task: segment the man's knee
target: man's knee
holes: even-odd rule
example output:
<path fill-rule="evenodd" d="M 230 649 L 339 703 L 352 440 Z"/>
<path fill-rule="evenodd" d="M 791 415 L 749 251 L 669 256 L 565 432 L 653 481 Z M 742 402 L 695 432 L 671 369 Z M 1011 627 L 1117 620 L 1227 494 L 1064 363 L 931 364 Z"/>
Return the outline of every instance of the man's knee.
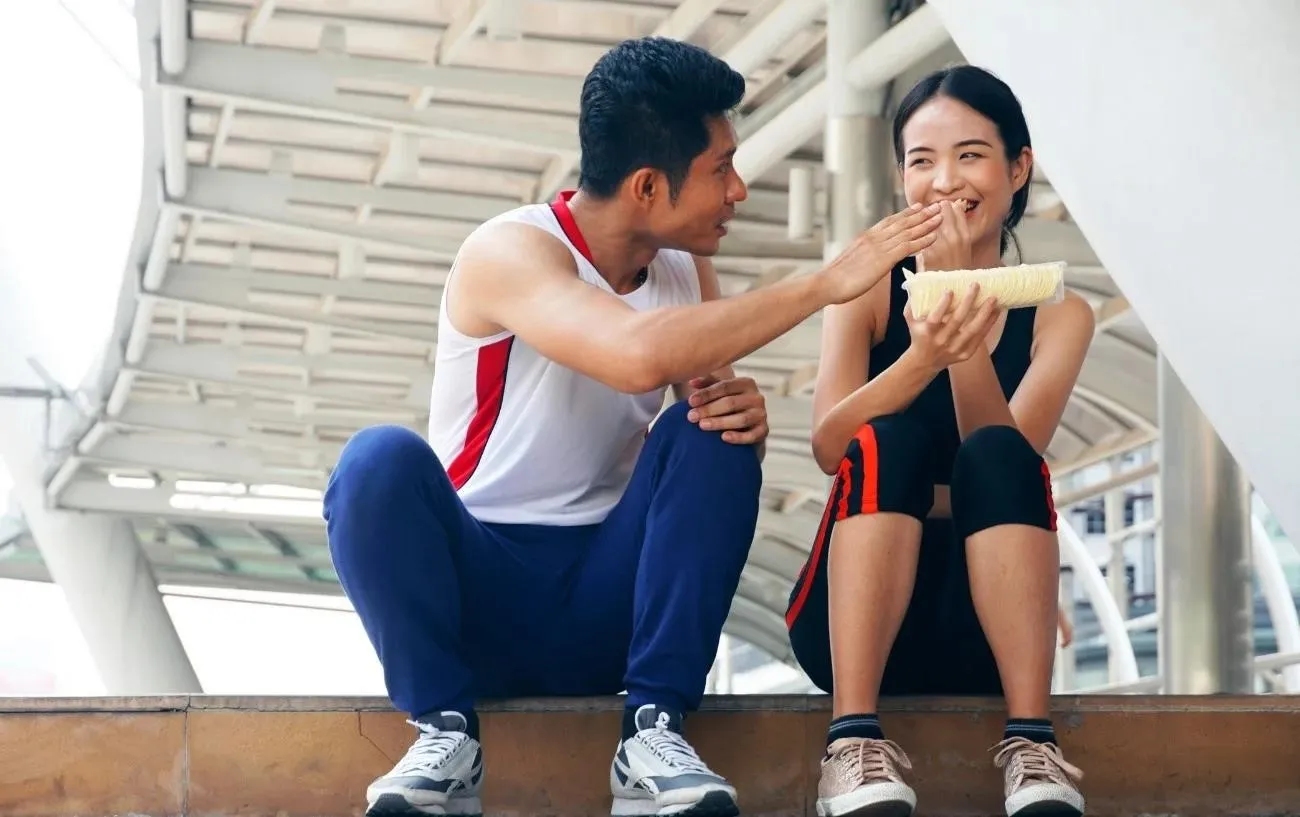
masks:
<path fill-rule="evenodd" d="M 1037 526 L 1050 530 L 1055 530 L 1055 514 L 1052 506 L 1050 474 L 1044 460 L 1017 428 L 999 425 L 983 427 L 968 435 L 959 448 L 953 465 L 952 488 L 953 515 L 961 534 L 966 536 L 1000 524 L 1020 524 Z"/>
<path fill-rule="evenodd" d="M 407 491 L 429 472 L 442 469 L 430 445 L 414 431 L 398 425 L 380 425 L 361 429 L 348 440 L 331 475 L 326 493 L 326 508 L 341 501 L 354 501 L 367 495 L 387 495 L 406 486 Z"/>
<path fill-rule="evenodd" d="M 845 498 L 851 513 L 893 512 L 906 514 L 924 520 L 932 505 L 934 486 L 931 470 L 931 445 L 928 434 L 918 421 L 908 416 L 895 414 L 877 417 L 862 426 L 850 441 L 841 464 L 838 482 L 847 493 Z"/>
<path fill-rule="evenodd" d="M 687 401 L 682 400 L 674 403 L 663 412 L 655 422 L 652 434 L 663 436 L 663 442 L 673 446 L 688 449 L 696 455 L 706 459 L 711 467 L 719 467 L 748 481 L 752 478 L 756 491 L 761 480 L 761 465 L 754 445 L 730 443 L 724 440 L 720 431 L 702 429 L 688 418 L 689 408 Z"/>

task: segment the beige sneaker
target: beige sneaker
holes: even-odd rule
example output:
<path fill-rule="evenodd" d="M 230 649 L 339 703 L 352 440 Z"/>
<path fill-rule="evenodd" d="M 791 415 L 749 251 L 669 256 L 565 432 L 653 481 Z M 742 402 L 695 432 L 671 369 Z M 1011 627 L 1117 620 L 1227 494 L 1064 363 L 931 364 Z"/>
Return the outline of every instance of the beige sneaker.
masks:
<path fill-rule="evenodd" d="M 910 761 L 898 745 L 888 740 L 844 738 L 831 743 L 822 762 L 816 809 L 819 817 L 909 817 L 916 805 L 915 791 L 903 781 L 899 768 L 911 770 Z"/>
<path fill-rule="evenodd" d="M 1023 738 L 1010 738 L 996 745 L 995 766 L 1004 769 L 1004 786 L 1006 813 L 1010 817 L 1029 815 L 1036 817 L 1080 817 L 1084 812 L 1084 799 L 1077 785 L 1084 775 L 1081 770 L 1065 761 L 1060 749 L 1055 744 L 1039 744 Z"/>

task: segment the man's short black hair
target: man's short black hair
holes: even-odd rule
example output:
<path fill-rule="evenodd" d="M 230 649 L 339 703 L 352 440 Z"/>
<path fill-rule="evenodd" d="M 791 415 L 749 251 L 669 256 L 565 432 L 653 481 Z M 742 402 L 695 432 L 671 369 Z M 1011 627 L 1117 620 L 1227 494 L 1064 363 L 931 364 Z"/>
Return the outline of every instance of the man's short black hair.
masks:
<path fill-rule="evenodd" d="M 708 119 L 729 114 L 741 101 L 746 87 L 744 77 L 704 48 L 659 36 L 624 41 L 602 56 L 587 76 L 582 89 L 579 128 L 581 152 L 579 187 L 597 197 L 609 198 L 630 174 L 645 166 L 664 172 L 669 182 L 670 195 L 675 199 L 694 159 L 709 146 Z"/>

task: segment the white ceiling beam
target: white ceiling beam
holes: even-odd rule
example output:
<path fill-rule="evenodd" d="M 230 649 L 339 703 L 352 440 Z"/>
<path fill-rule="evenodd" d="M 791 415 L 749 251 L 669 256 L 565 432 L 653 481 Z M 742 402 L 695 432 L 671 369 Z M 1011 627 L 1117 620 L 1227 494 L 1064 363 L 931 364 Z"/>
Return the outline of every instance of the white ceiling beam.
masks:
<path fill-rule="evenodd" d="M 436 64 L 444 66 L 451 65 L 481 29 L 485 27 L 493 11 L 494 0 L 460 0 L 460 7 L 442 34 L 437 47 Z"/>
<path fill-rule="evenodd" d="M 827 499 L 827 493 L 819 494 L 818 504 L 814 510 L 800 510 L 790 513 L 768 510 L 760 510 L 757 527 L 767 536 L 778 539 L 792 545 L 804 555 L 810 551 L 813 539 L 819 526 L 822 512 L 821 503 Z"/>
<path fill-rule="evenodd" d="M 486 30 L 488 39 L 494 42 L 514 42 L 523 38 L 523 30 L 520 23 L 522 19 L 524 2 L 520 0 L 490 0 L 490 9 L 486 24 Z"/>
<path fill-rule="evenodd" d="M 212 361 L 211 367 L 193 368 L 186 359 L 167 354 L 156 355 L 147 350 L 139 363 L 125 366 L 123 371 L 187 383 L 209 384 L 249 395 L 264 395 L 284 399 L 298 399 L 310 402 L 323 401 L 328 403 L 390 409 L 406 417 L 413 410 L 426 411 L 432 379 L 430 375 L 413 378 L 409 386 L 384 384 L 346 385 L 293 382 L 272 382 L 263 377 L 258 378 L 237 376 L 227 361 Z"/>
<path fill-rule="evenodd" d="M 402 100 L 341 93 L 338 86 L 348 79 L 398 83 L 410 86 L 413 92 L 422 87 L 441 88 L 471 94 L 483 100 L 542 102 L 559 107 L 571 107 L 580 96 L 581 80 L 544 74 L 423 64 L 381 59 L 303 53 L 278 49 L 193 40 L 187 67 L 179 75 L 159 78 L 162 87 L 240 107 L 329 120 L 388 130 L 402 130 L 431 137 L 461 139 L 548 154 L 578 154 L 578 143 L 574 133 L 536 126 L 522 129 L 465 113 L 417 110 Z"/>
<path fill-rule="evenodd" d="M 1099 266 L 1100 261 L 1079 227 L 1071 223 L 1035 218 L 1025 218 L 1015 230 L 1015 234 L 1024 254 L 1024 260 L 1029 263 L 1064 261 L 1069 265 L 1089 268 Z"/>
<path fill-rule="evenodd" d="M 823 473 L 809 454 L 795 454 L 770 450 L 765 453 L 763 464 L 763 486 L 770 488 L 781 488 L 787 490 L 800 490 L 804 489 L 821 492 L 828 491 L 831 483 L 831 478 Z"/>
<path fill-rule="evenodd" d="M 655 30 L 652 36 L 662 37 L 684 41 L 689 40 L 720 7 L 725 0 L 682 0 L 666 19 Z"/>
<path fill-rule="evenodd" d="M 734 35 L 715 49 L 735 71 L 747 76 L 766 62 L 782 47 L 825 12 L 825 3 L 808 0 L 763 0 L 740 24 Z"/>
<path fill-rule="evenodd" d="M 753 180 L 760 177 L 823 130 L 827 113 L 828 98 L 827 85 L 823 79 L 741 143 L 735 158 L 735 166 L 742 177 Z M 884 33 L 849 63 L 849 75 L 860 87 L 869 88 L 860 81 L 882 77 L 876 88 L 908 70 L 951 39 L 932 6 L 923 5 Z"/>
<path fill-rule="evenodd" d="M 166 280 L 182 282 L 197 280 L 227 289 L 242 298 L 254 291 L 262 291 L 330 298 L 340 301 L 351 301 L 398 306 L 422 306 L 437 310 L 442 294 L 442 287 L 358 277 L 327 277 L 319 275 L 244 269 L 199 263 L 175 264 L 169 266 Z"/>
<path fill-rule="evenodd" d="M 211 308 L 280 321 L 297 326 L 326 328 L 373 337 L 433 344 L 436 339 L 437 311 L 442 289 L 384 282 L 319 278 L 314 276 L 243 271 L 234 268 L 204 267 L 200 265 L 173 265 L 166 279 L 158 289 L 146 291 L 146 296 L 173 303 Z M 364 293 L 365 287 L 371 284 L 381 291 L 386 287 L 410 289 L 418 298 L 406 302 L 375 298 L 366 300 L 402 307 L 418 306 L 426 308 L 432 313 L 427 321 L 352 318 L 322 312 L 322 306 L 326 297 L 334 299 L 337 311 L 338 290 Z M 278 293 L 319 298 L 320 302 L 314 308 L 292 308 L 258 302 L 259 294 Z"/>
<path fill-rule="evenodd" d="M 255 4 L 245 19 L 243 27 L 242 41 L 246 44 L 256 43 L 260 38 L 266 27 L 269 23 L 275 10 L 277 0 L 255 0 Z"/>
<path fill-rule="evenodd" d="M 373 247 L 392 247 L 427 252 L 434 260 L 451 261 L 465 236 L 480 223 L 519 204 L 506 198 L 378 188 L 365 184 L 221 169 L 193 168 L 188 195 L 172 203 L 179 211 L 212 219 L 223 219 L 302 234 L 358 241 Z M 814 241 L 767 240 L 731 234 L 722 240 L 721 256 L 789 263 L 819 262 L 823 255 L 822 243 Z M 294 204 L 357 208 L 364 206 L 431 219 L 430 231 L 394 230 L 323 217 L 312 213 L 294 212 Z M 454 226 L 461 230 L 452 236 Z M 444 234 L 436 234 L 440 225 Z"/>
<path fill-rule="evenodd" d="M 335 352 L 319 355 L 306 354 L 298 350 L 211 344 L 181 344 L 169 341 L 155 340 L 148 348 L 141 363 L 150 369 L 184 372 L 196 380 L 226 381 L 237 380 L 251 370 L 270 367 L 305 371 L 309 373 L 327 371 L 335 374 L 348 371 L 364 376 L 386 376 L 410 380 L 414 391 L 427 391 L 432 381 L 432 365 L 423 360 L 387 355 L 348 354 Z"/>
<path fill-rule="evenodd" d="M 373 209 L 446 221 L 447 226 L 467 230 L 518 205 L 518 201 L 510 197 L 374 186 L 369 184 L 229 169 L 194 168 L 191 178 L 191 195 L 186 200 L 215 210 L 253 203 L 249 199 L 257 200 L 253 212 L 264 212 L 270 215 L 290 209 L 294 203 L 309 203 L 351 208 L 369 206 Z"/>
<path fill-rule="evenodd" d="M 422 433 L 427 421 L 427 412 L 409 411 L 404 414 L 388 409 L 335 408 L 327 411 L 315 410 L 271 409 L 254 405 L 231 407 L 223 405 L 140 401 L 132 401 L 107 421 L 127 428 L 173 430 L 220 438 L 236 438 L 268 428 L 303 430 L 322 427 L 342 429 L 349 433 L 370 425 L 385 423 L 404 425 Z M 285 436 L 278 432 L 272 436 Z"/>
<path fill-rule="evenodd" d="M 304 450 L 301 458 L 295 461 L 290 457 L 273 458 L 274 452 L 256 449 L 185 443 L 142 435 L 106 435 L 90 451 L 81 455 L 83 462 L 164 473 L 170 477 L 197 480 L 216 480 L 252 484 L 278 484 L 320 489 L 324 487 L 327 474 L 325 465 L 315 450 Z"/>
<path fill-rule="evenodd" d="M 205 506 L 173 501 L 174 491 L 167 486 L 148 489 L 116 488 L 101 477 L 84 474 L 67 483 L 58 499 L 57 506 L 62 509 L 111 514 L 122 516 L 190 521 L 200 524 L 204 521 L 221 522 L 233 525 L 245 520 L 272 527 L 295 538 L 318 535 L 322 524 L 316 516 L 302 516 L 279 513 L 250 513 L 244 517 L 218 510 L 219 503 L 214 502 Z"/>
<path fill-rule="evenodd" d="M 738 592 L 733 598 L 728 617 L 724 625 L 724 630 L 748 642 L 770 654 L 776 660 L 789 663 L 793 660 L 788 633 L 783 617 L 784 610 L 778 611 L 761 602 L 747 598 Z"/>

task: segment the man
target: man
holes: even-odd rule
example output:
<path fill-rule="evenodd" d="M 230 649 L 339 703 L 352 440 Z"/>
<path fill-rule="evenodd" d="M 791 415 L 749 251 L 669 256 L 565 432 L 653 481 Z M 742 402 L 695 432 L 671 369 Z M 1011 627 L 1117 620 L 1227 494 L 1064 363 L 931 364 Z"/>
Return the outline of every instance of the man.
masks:
<path fill-rule="evenodd" d="M 603 56 L 584 82 L 580 119 L 580 189 L 551 203 L 520 207 L 481 226 L 465 241 L 443 292 L 428 441 L 396 426 L 364 429 L 346 444 L 325 496 L 325 516 L 336 571 L 378 654 L 390 696 L 420 732 L 407 755 L 368 789 L 369 814 L 478 814 L 484 772 L 474 700 L 489 696 L 627 694 L 623 729 L 610 770 L 614 814 L 732 815 L 737 813 L 735 790 L 702 762 L 680 732 L 684 715 L 697 707 L 753 536 L 761 482 L 760 453 L 768 430 L 763 398 L 752 380 L 734 377 L 730 364 L 783 334 L 822 307 L 860 296 L 899 260 L 933 242 L 939 211 L 915 209 L 881 222 L 824 270 L 725 300 L 710 262 L 746 189 L 730 162 L 737 144 L 727 115 L 743 98 L 744 78 L 702 49 L 666 39 L 644 39 L 621 44 Z M 679 401 L 656 419 L 670 385 Z"/>

